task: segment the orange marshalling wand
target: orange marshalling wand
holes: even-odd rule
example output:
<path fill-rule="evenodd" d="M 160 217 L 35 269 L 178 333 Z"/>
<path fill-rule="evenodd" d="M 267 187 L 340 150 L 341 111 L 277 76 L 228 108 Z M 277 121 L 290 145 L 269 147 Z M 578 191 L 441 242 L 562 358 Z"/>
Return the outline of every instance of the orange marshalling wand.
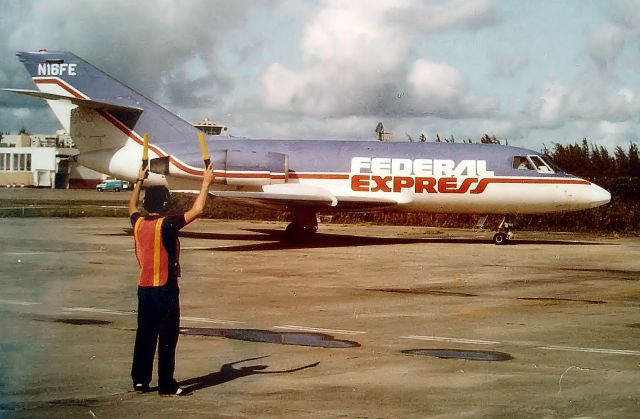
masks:
<path fill-rule="evenodd" d="M 142 166 L 143 170 L 149 167 L 148 150 L 148 133 L 145 132 L 143 135 L 143 140 L 144 138 L 143 145 Z M 148 177 L 148 172 L 147 175 Z"/>
<path fill-rule="evenodd" d="M 204 133 L 200 132 L 198 136 L 199 136 L 199 140 L 201 148 L 205 168 L 207 168 L 211 163 L 208 150 L 206 145 Z"/>

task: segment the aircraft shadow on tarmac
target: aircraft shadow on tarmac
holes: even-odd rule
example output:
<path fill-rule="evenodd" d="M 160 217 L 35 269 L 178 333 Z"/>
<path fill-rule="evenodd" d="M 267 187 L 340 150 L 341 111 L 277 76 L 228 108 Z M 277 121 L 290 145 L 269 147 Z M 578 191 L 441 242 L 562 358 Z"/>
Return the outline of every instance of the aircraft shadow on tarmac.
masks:
<path fill-rule="evenodd" d="M 461 244 L 494 245 L 491 240 L 480 237 L 430 237 L 416 238 L 359 236 L 355 235 L 324 233 L 316 233 L 307 240 L 299 242 L 285 241 L 284 230 L 274 229 L 243 229 L 242 231 L 256 234 L 238 233 L 221 233 L 181 231 L 180 238 L 190 238 L 206 240 L 221 240 L 263 242 L 243 245 L 203 248 L 197 250 L 229 252 L 298 249 L 329 248 L 413 244 Z M 605 243 L 575 240 L 516 240 L 509 245 L 528 244 L 561 245 L 601 245 Z M 126 235 L 133 235 L 132 228 L 127 228 L 123 230 Z"/>
<path fill-rule="evenodd" d="M 213 251 L 258 251 L 292 249 L 348 247 L 413 244 L 461 244 L 494 245 L 492 241 L 488 239 L 468 237 L 439 237 L 435 238 L 427 237 L 422 238 L 382 237 L 376 237 L 326 233 L 317 233 L 307 240 L 302 242 L 292 242 L 284 240 L 284 231 L 275 229 L 243 229 L 245 231 L 258 234 L 235 234 L 188 232 L 181 232 L 181 237 L 217 240 L 215 239 L 250 241 L 260 241 L 264 243 L 254 243 L 246 245 L 215 247 L 203 249 Z M 586 241 L 552 240 L 515 240 L 511 244 L 580 245 L 592 245 L 600 243 Z"/>
<path fill-rule="evenodd" d="M 282 374 L 291 373 L 318 366 L 320 362 L 317 362 L 299 367 L 285 370 L 267 370 L 270 366 L 261 364 L 255 365 L 244 366 L 237 368 L 236 365 L 241 363 L 263 359 L 269 356 L 250 358 L 230 363 L 224 364 L 219 371 L 185 380 L 178 383 L 184 390 L 183 395 L 189 395 L 196 391 L 210 387 L 219 385 L 236 379 L 253 375 L 276 374 Z"/>

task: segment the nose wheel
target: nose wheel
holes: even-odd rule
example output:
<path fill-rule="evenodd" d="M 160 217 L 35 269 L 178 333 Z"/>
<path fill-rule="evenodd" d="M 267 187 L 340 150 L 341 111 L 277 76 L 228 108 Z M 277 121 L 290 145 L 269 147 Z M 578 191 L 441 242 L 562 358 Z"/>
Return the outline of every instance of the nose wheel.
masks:
<path fill-rule="evenodd" d="M 509 243 L 514 237 L 514 233 L 511 231 L 514 227 L 510 221 L 508 215 L 505 215 L 503 219 L 498 228 L 498 232 L 493 236 L 493 242 L 497 245 L 505 245 Z"/>

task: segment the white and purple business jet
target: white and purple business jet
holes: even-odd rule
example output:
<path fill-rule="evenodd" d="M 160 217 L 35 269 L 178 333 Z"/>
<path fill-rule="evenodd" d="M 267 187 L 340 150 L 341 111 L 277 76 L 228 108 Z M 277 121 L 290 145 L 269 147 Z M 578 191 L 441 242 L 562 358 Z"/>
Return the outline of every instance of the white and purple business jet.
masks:
<path fill-rule="evenodd" d="M 306 235 L 317 231 L 317 213 L 340 211 L 378 211 L 491 214 L 537 214 L 580 210 L 597 207 L 610 201 L 610 193 L 587 180 L 565 173 L 537 152 L 521 148 L 489 144 L 406 143 L 367 141 L 251 139 L 224 136 L 207 136 L 206 142 L 217 178 L 210 194 L 257 206 L 293 212 L 293 219 L 286 231 L 292 236 Z M 30 74 L 38 90 L 8 89 L 4 90 L 45 99 L 64 128 L 71 135 L 79 150 L 78 162 L 90 168 L 122 179 L 133 180 L 137 177 L 143 148 L 143 133 L 149 133 L 150 183 L 167 185 L 171 190 L 199 190 L 203 168 L 203 157 L 198 140 L 200 130 L 70 52 L 43 52 L 21 52 L 17 55 Z M 496 243 L 505 244 L 512 236 L 509 223 L 504 223 L 494 237 Z"/>

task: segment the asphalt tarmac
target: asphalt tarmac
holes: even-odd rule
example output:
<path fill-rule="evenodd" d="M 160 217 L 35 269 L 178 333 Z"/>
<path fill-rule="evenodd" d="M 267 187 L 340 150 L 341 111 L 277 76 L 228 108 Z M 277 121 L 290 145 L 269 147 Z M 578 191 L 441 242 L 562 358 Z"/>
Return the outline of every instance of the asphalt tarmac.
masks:
<path fill-rule="evenodd" d="M 0 269 L 0 417 L 324 417 L 395 418 L 428 417 L 637 417 L 640 410 L 640 239 L 557 233 L 520 233 L 514 245 L 494 246 L 488 233 L 414 227 L 322 225 L 316 239 L 305 245 L 283 245 L 278 239 L 284 223 L 200 220 L 187 228 L 181 240 L 183 276 L 181 280 L 182 332 L 178 345 L 176 376 L 189 395 L 181 397 L 159 397 L 157 393 L 137 394 L 131 391 L 130 366 L 136 322 L 136 263 L 127 218 L 1 218 Z"/>

